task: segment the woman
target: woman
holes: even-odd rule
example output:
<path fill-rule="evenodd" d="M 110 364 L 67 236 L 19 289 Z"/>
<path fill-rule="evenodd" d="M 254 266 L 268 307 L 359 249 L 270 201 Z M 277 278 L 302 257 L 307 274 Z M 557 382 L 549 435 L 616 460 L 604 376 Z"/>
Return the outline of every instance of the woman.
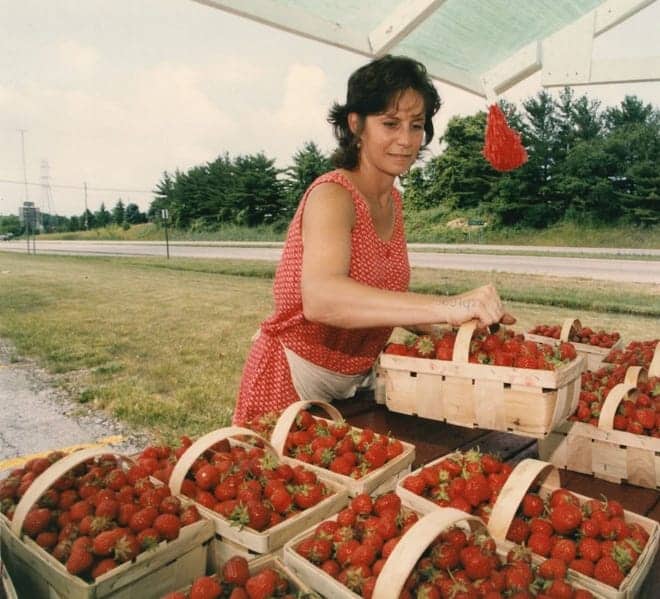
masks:
<path fill-rule="evenodd" d="M 458 296 L 444 297 L 407 292 L 410 274 L 404 231 L 401 198 L 394 185 L 395 178 L 408 170 L 434 135 L 432 118 L 440 106 L 439 96 L 423 65 L 409 58 L 386 56 L 359 68 L 349 79 L 346 105 L 334 104 L 329 117 L 340 146 L 332 158 L 337 169 L 320 177 L 307 189 L 292 220 L 274 283 L 275 311 L 262 325 L 245 365 L 233 422 L 240 425 L 262 413 L 278 410 L 301 398 L 330 400 L 352 396 L 359 385 L 363 384 L 394 326 L 421 326 L 439 323 L 457 325 L 475 317 L 486 325 L 508 320 L 496 291 L 490 284 Z"/>

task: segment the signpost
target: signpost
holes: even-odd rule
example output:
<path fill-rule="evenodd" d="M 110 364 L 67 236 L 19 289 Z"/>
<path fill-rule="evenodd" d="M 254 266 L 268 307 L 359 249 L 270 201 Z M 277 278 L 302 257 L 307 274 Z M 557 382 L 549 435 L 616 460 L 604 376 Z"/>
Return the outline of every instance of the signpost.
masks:
<path fill-rule="evenodd" d="M 24 202 L 22 210 L 26 231 L 27 249 L 28 255 L 30 252 L 30 234 L 32 230 L 32 249 L 34 254 L 36 254 L 36 241 L 37 219 L 37 212 L 35 206 L 30 202 Z"/>
<path fill-rule="evenodd" d="M 166 248 L 167 259 L 171 258 L 170 257 L 169 250 L 168 227 L 168 223 L 169 215 L 168 209 L 161 209 L 161 216 L 165 232 Z"/>

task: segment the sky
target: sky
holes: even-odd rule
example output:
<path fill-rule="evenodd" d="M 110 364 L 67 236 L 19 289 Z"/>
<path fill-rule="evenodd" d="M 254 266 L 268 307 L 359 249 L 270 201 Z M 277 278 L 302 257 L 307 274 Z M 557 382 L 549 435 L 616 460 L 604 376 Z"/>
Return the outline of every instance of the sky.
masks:
<path fill-rule="evenodd" d="M 347 77 L 366 61 L 365 57 L 291 34 L 187 0 L 0 0 L 0 214 L 16 214 L 25 197 L 23 161 L 29 183 L 51 183 L 50 196 L 43 185 L 28 185 L 27 198 L 44 211 L 67 216 L 82 213 L 86 206 L 95 212 L 103 201 L 110 210 L 119 198 L 146 211 L 164 171 L 184 170 L 213 160 L 226 152 L 231 156 L 262 152 L 282 168 L 291 164 L 292 155 L 311 139 L 326 153 L 335 147 L 326 115 L 333 101 L 344 102 Z M 660 16 L 659 0 L 624 23 L 596 38 L 593 59 L 660 56 L 660 36 L 656 35 Z M 440 82 L 436 83 L 444 104 L 434 123 L 439 135 L 451 116 L 472 114 L 486 108 L 485 99 Z M 575 88 L 578 95 L 586 92 L 607 106 L 616 104 L 631 92 L 660 108 L 660 82 Z M 518 102 L 540 91 L 539 74 L 502 94 L 509 101 Z M 433 154 L 439 149 L 435 139 L 430 147 Z"/>

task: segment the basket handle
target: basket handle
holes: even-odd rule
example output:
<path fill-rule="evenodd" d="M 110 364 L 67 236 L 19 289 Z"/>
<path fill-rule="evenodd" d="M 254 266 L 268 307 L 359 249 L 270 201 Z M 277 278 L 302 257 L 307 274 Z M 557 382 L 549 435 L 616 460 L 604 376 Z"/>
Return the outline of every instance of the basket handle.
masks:
<path fill-rule="evenodd" d="M 259 441 L 263 442 L 270 451 L 276 455 L 278 455 L 271 443 L 253 431 L 243 427 L 231 426 L 215 430 L 197 439 L 181 456 L 175 465 L 170 477 L 169 486 L 173 495 L 180 495 L 183 481 L 187 473 L 192 465 L 198 457 L 215 444 L 226 439 L 237 436 L 245 436 L 256 437 Z"/>
<path fill-rule="evenodd" d="M 431 512 L 417 521 L 401 538 L 388 558 L 378 578 L 372 596 L 381 599 L 398 599 L 407 578 L 418 560 L 433 540 L 446 529 L 464 522 L 472 531 L 480 527 L 485 528 L 485 524 L 481 519 L 454 508 L 442 508 Z"/>
<path fill-rule="evenodd" d="M 291 404 L 281 413 L 270 437 L 270 442 L 279 455 L 283 454 L 287 436 L 298 414 L 305 409 L 313 405 L 321 407 L 335 422 L 342 420 L 343 418 L 339 410 L 328 402 L 320 400 L 307 400 L 305 401 L 298 401 Z"/>
<path fill-rule="evenodd" d="M 563 322 L 560 334 L 559 340 L 563 342 L 568 342 L 570 335 L 571 331 L 575 329 L 576 331 L 581 329 L 582 327 L 580 320 L 576 318 L 566 318 Z"/>
<path fill-rule="evenodd" d="M 455 341 L 452 357 L 452 362 L 467 363 L 469 359 L 470 344 L 472 339 L 473 334 L 479 324 L 478 320 L 474 319 L 461 324 L 459 327 Z"/>
<path fill-rule="evenodd" d="M 660 342 L 658 342 L 655 349 L 654 354 L 649 367 L 648 372 L 649 377 L 660 377 Z"/>
<path fill-rule="evenodd" d="M 55 462 L 35 479 L 21 498 L 16 507 L 14 515 L 11 522 L 11 531 L 19 537 L 26 516 L 44 492 L 62 476 L 71 469 L 91 458 L 104 454 L 109 453 L 107 448 L 99 447 L 96 447 L 71 453 Z"/>
<path fill-rule="evenodd" d="M 614 417 L 618 407 L 623 399 L 631 392 L 635 390 L 637 386 L 636 382 L 628 383 L 624 382 L 613 386 L 604 401 L 601 410 L 598 422 L 598 428 L 609 431 L 613 430 Z"/>
<path fill-rule="evenodd" d="M 488 524 L 488 529 L 492 537 L 498 541 L 505 541 L 506 535 L 525 494 L 536 479 L 544 475 L 543 481 L 554 487 L 560 487 L 560 480 L 558 471 L 552 464 L 538 460 L 529 458 L 522 461 L 515 467 L 504 484 L 492 509 Z"/>
<path fill-rule="evenodd" d="M 643 377 L 648 375 L 643 375 L 644 368 L 640 366 L 630 366 L 626 371 L 623 382 L 627 384 L 631 384 L 636 385 L 640 380 L 640 376 Z"/>

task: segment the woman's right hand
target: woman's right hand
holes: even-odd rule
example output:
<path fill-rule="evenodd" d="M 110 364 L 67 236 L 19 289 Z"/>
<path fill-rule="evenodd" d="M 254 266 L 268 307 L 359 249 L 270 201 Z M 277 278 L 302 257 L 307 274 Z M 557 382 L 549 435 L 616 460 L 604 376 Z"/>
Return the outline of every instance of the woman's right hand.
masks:
<path fill-rule="evenodd" d="M 489 284 L 461 294 L 442 299 L 442 305 L 445 310 L 444 321 L 453 326 L 458 326 L 467 321 L 477 318 L 484 327 L 500 322 L 509 325 L 515 323 L 517 319 L 505 312 L 498 293 L 493 285 Z"/>

